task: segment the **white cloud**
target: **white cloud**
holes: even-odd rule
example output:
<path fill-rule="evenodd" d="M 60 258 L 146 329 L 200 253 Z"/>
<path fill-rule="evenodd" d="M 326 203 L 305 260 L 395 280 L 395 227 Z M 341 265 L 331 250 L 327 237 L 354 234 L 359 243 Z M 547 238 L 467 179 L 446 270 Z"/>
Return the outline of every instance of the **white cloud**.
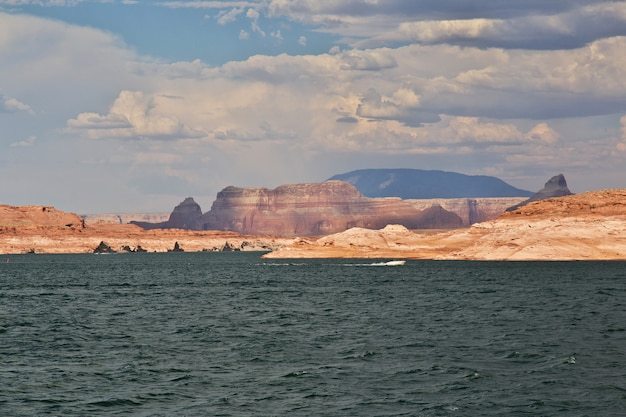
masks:
<path fill-rule="evenodd" d="M 260 16 L 259 12 L 252 8 L 251 8 L 247 10 L 246 15 L 246 16 L 248 19 L 256 21 Z"/>
<path fill-rule="evenodd" d="M 549 144 L 553 144 L 557 142 L 560 138 L 560 134 L 549 126 L 546 122 L 542 122 L 533 127 L 527 134 L 526 136 L 530 141 L 535 142 L 541 142 Z"/>
<path fill-rule="evenodd" d="M 4 96 L 0 94 L 0 113 L 5 113 L 24 112 L 32 114 L 34 113 L 30 106 L 27 105 L 12 97 Z"/>
<path fill-rule="evenodd" d="M 68 120 L 67 125 L 70 130 L 85 130 L 91 138 L 113 137 L 124 138 L 180 139 L 201 137 L 205 135 L 202 131 L 189 128 L 176 116 L 166 111 L 172 107 L 171 101 L 178 99 L 165 96 L 147 96 L 141 92 L 122 91 L 111 107 L 109 113 L 105 115 L 101 115 L 93 113 L 81 113 L 74 119 Z"/>
<path fill-rule="evenodd" d="M 314 181 L 357 166 L 410 166 L 478 173 L 490 172 L 531 177 L 542 185 L 557 166 L 583 172 L 585 167 L 599 166 L 608 177 L 613 171 L 624 174 L 624 168 L 616 168 L 626 149 L 626 115 L 626 88 L 626 37 L 599 39 L 579 48 L 549 51 L 530 49 L 480 48 L 442 44 L 343 50 L 339 44 L 322 55 L 260 55 L 212 67 L 199 60 L 187 62 L 167 62 L 139 56 L 112 34 L 38 18 L 0 13 L 0 80 L 11 80 L 11 86 L 0 84 L 0 138 L 31 138 L 4 148 L 17 154 L 20 146 L 34 145 L 28 154 L 41 150 L 41 160 L 56 159 L 70 171 L 78 169 L 74 161 L 96 161 L 102 172 L 115 171 L 116 181 L 126 185 L 130 196 L 134 186 L 148 187 L 151 177 L 173 179 L 170 187 L 201 186 L 210 196 L 227 184 L 269 186 L 300 179 Z M 501 16 L 472 27 L 452 27 L 429 35 L 435 40 L 450 35 L 487 37 L 490 23 L 508 20 Z M 230 4 L 247 12 L 253 22 L 260 18 L 260 8 Z M 282 3 L 286 5 L 325 9 L 327 2 Z M 65 152 L 44 155 L 44 144 L 57 144 Z M 381 5 L 362 3 L 365 12 Z M 342 2 L 330 2 L 338 13 Z M 342 15 L 343 22 L 360 17 Z M 251 35 L 242 29 L 242 40 Z M 14 156 L 2 152 L 5 161 Z M 31 128 L 41 122 L 40 131 Z"/>
<path fill-rule="evenodd" d="M 80 113 L 76 119 L 72 119 L 68 121 L 68 127 L 76 129 L 131 129 L 133 126 L 123 114 L 111 113 L 105 116 L 95 113 Z"/>
<path fill-rule="evenodd" d="M 223 25 L 231 23 L 237 20 L 237 17 L 244 12 L 243 8 L 233 8 L 233 9 L 226 11 L 221 11 L 216 18 L 217 22 L 221 25 Z"/>
<path fill-rule="evenodd" d="M 271 32 L 270 36 L 274 38 L 278 41 L 280 42 L 284 40 L 283 35 L 282 35 L 280 30 L 276 30 L 276 31 Z"/>
<path fill-rule="evenodd" d="M 341 68 L 348 70 L 358 70 L 375 71 L 392 68 L 397 66 L 397 62 L 393 55 L 392 51 L 386 50 L 369 50 L 365 51 L 359 50 L 350 50 L 342 53 L 341 56 L 343 62 Z"/>

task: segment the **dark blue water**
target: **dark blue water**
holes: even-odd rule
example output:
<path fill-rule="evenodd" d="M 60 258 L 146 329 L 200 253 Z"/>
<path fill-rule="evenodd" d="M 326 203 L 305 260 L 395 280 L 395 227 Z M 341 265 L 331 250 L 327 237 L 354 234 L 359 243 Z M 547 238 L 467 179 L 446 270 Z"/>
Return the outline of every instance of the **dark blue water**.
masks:
<path fill-rule="evenodd" d="M 410 261 L 402 267 L 378 267 L 365 260 L 264 261 L 255 253 L 171 253 L 163 254 L 78 255 L 12 255 L 10 263 L 0 263 L 0 416 L 591 416 L 626 416 L 626 262 L 456 262 Z"/>

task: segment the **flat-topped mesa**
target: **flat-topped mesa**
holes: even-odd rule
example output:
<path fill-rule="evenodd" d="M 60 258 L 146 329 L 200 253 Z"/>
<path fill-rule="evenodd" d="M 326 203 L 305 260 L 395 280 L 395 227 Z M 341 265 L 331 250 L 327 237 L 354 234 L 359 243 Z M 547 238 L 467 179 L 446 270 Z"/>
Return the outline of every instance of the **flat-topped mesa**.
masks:
<path fill-rule="evenodd" d="M 309 209 L 317 207 L 342 206 L 348 207 L 368 199 L 360 194 L 354 186 L 342 181 L 329 181 L 322 183 L 288 184 L 280 186 L 272 190 L 265 188 L 243 188 L 228 186 L 219 192 L 211 208 L 211 212 L 216 212 L 221 210 L 240 209 L 268 211 L 305 208 Z"/>
<path fill-rule="evenodd" d="M 442 209 L 425 211 L 417 209 L 413 204 L 398 198 L 365 198 L 354 186 L 342 181 L 329 181 L 322 183 L 317 183 L 282 185 L 273 190 L 265 188 L 241 188 L 230 186 L 220 191 L 209 212 L 203 215 L 203 228 L 209 230 L 225 230 L 249 234 L 265 234 L 285 236 L 303 236 L 322 235 L 340 232 L 353 227 L 376 229 L 389 224 L 401 224 L 409 228 L 432 228 L 431 223 L 446 228 L 462 226 L 462 222 L 459 217 Z M 437 221 L 433 222 L 433 217 L 438 217 Z"/>

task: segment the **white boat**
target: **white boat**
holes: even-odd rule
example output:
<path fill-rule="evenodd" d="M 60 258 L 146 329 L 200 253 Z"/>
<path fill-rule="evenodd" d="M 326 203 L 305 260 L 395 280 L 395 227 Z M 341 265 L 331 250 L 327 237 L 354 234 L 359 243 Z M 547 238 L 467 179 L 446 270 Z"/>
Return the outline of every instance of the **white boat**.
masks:
<path fill-rule="evenodd" d="M 406 260 L 388 260 L 390 261 L 375 263 L 371 265 L 380 266 L 401 266 L 405 264 Z"/>
<path fill-rule="evenodd" d="M 401 266 L 405 264 L 406 260 L 392 260 L 385 262 L 385 266 Z"/>

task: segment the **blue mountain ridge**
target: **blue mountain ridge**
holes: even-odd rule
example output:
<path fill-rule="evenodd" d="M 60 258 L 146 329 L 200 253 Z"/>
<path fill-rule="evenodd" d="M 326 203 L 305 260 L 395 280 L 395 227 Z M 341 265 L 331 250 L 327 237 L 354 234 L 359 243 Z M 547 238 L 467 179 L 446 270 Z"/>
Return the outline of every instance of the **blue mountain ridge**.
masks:
<path fill-rule="evenodd" d="M 461 198 L 519 197 L 530 197 L 535 193 L 514 187 L 496 177 L 480 175 L 467 175 L 453 172 L 434 170 L 408 169 L 367 169 L 357 170 L 332 176 L 329 180 L 339 180 L 347 182 L 356 187 L 360 193 L 368 197 L 399 197 L 403 199 Z"/>

